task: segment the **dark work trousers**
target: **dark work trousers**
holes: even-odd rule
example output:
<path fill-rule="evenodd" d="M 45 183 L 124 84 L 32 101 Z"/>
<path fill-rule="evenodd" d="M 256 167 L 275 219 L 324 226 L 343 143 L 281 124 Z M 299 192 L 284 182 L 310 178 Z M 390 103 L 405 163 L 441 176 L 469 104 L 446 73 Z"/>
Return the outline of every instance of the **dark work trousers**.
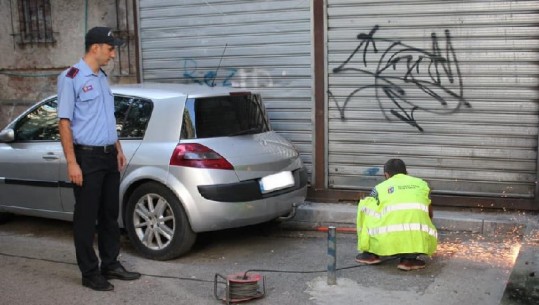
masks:
<path fill-rule="evenodd" d="M 77 262 L 83 277 L 99 274 L 99 262 L 93 247 L 95 233 L 97 227 L 99 256 L 101 260 L 101 269 L 113 269 L 119 265 L 117 259 L 120 247 L 120 233 L 117 220 L 119 213 L 119 183 L 120 175 L 117 164 L 117 153 L 115 149 L 107 152 L 95 150 L 91 151 L 75 148 L 76 159 L 83 173 L 83 186 L 74 186 L 74 193 L 76 202 L 74 212 L 74 239 Z"/>
<path fill-rule="evenodd" d="M 398 257 L 402 259 L 417 259 L 417 257 L 421 254 L 417 253 L 402 253 L 404 254 L 399 254 Z"/>

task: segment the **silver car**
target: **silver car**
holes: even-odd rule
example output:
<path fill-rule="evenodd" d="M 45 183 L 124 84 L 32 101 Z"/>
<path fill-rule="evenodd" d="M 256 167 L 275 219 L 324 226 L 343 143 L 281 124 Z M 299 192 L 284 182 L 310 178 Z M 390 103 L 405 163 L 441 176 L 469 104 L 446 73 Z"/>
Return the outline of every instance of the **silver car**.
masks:
<path fill-rule="evenodd" d="M 306 197 L 307 175 L 298 153 L 290 143 L 271 129 L 260 95 L 226 88 L 213 88 L 197 85 L 161 84 L 147 84 L 113 86 L 118 133 L 128 164 L 121 176 L 120 197 L 120 226 L 125 228 L 134 247 L 143 255 L 152 259 L 163 260 L 175 258 L 189 251 L 195 241 L 197 233 L 261 223 L 292 213 L 294 204 L 302 202 Z M 56 113 L 57 99 L 53 96 L 40 102 L 21 115 L 0 132 L 0 219 L 4 219 L 10 213 L 71 220 L 75 204 L 72 186 L 68 179 L 66 164 L 59 138 Z"/>

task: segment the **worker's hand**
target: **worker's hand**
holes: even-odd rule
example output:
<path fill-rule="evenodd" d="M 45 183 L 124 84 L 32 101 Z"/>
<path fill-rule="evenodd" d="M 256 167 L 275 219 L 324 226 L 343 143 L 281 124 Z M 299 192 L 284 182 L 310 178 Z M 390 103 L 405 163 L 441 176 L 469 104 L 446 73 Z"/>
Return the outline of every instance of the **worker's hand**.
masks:
<path fill-rule="evenodd" d="M 126 164 L 126 158 L 123 152 L 124 151 L 119 151 L 117 155 L 118 167 L 118 171 L 120 171 L 120 172 L 125 168 Z"/>
<path fill-rule="evenodd" d="M 68 176 L 71 182 L 78 186 L 82 186 L 83 182 L 83 177 L 81 169 L 78 163 L 68 163 L 68 168 L 67 166 L 68 172 Z"/>

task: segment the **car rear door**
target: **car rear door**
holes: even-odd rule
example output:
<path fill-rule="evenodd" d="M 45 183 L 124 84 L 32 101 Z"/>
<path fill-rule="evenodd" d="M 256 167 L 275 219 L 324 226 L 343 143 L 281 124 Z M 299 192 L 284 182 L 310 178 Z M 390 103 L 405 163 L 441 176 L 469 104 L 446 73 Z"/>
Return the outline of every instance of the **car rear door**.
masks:
<path fill-rule="evenodd" d="M 0 205 L 52 212 L 61 212 L 62 208 L 59 196 L 59 188 L 60 182 L 59 178 L 60 160 L 63 155 L 58 129 L 56 113 L 56 98 L 52 98 L 41 103 L 32 110 L 21 117 L 13 124 L 9 126 L 15 130 L 15 141 L 10 143 L 0 143 L 0 177 L 3 181 L 0 185 Z"/>

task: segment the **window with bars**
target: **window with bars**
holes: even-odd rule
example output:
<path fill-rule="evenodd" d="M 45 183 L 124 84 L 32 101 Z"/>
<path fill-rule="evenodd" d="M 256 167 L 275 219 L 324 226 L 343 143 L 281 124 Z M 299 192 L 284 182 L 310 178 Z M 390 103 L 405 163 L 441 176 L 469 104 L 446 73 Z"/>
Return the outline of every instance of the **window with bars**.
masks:
<path fill-rule="evenodd" d="M 55 41 L 53 36 L 51 10 L 50 0 L 18 0 L 19 26 L 18 42 L 22 44 L 49 43 L 54 43 Z"/>

